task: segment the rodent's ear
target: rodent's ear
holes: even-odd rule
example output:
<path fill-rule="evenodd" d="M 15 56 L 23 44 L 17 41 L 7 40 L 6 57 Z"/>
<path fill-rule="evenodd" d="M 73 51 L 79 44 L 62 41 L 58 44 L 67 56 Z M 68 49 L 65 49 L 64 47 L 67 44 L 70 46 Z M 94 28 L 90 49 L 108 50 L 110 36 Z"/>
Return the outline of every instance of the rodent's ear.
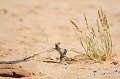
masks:
<path fill-rule="evenodd" d="M 57 43 L 60 45 L 60 42 Z"/>

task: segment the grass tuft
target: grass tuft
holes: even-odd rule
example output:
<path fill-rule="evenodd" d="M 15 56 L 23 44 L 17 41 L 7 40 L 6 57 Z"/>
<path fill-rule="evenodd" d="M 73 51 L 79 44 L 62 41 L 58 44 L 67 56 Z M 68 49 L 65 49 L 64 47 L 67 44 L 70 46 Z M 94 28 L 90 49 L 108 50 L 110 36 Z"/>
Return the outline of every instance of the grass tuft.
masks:
<path fill-rule="evenodd" d="M 76 23 L 71 20 L 69 21 L 75 26 L 73 27 L 76 34 L 80 43 L 80 44 L 84 50 L 82 53 L 86 52 L 85 53 L 85 55 L 91 59 L 95 60 L 104 61 L 111 59 L 113 57 L 112 48 L 112 40 L 111 38 L 109 26 L 106 15 L 104 13 L 101 8 L 99 11 L 98 9 L 98 14 L 99 18 L 96 21 L 97 30 L 93 27 L 88 25 L 88 21 L 86 16 L 84 13 L 84 17 L 86 25 L 87 32 L 85 31 L 81 31 L 83 30 L 79 28 Z M 78 54 L 78 51 L 74 51 L 77 52 Z"/>

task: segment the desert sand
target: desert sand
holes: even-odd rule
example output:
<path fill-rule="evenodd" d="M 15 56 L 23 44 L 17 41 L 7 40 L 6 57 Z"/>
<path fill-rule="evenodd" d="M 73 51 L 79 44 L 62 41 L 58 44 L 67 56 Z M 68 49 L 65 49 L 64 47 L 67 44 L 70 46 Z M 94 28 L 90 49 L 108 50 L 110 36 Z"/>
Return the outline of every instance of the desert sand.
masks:
<path fill-rule="evenodd" d="M 61 64 L 57 63 L 59 62 L 59 55 L 57 51 L 47 52 L 43 52 L 52 48 L 53 48 L 55 43 L 60 42 L 62 47 L 68 49 L 75 48 L 81 50 L 80 44 L 75 35 L 75 33 L 73 29 L 73 25 L 70 23 L 70 19 L 71 20 L 75 21 L 85 32 L 84 26 L 85 28 L 84 13 L 87 15 L 88 23 L 92 26 L 96 26 L 96 20 L 98 17 L 97 12 L 100 8 L 101 7 L 106 15 L 108 19 L 108 21 L 110 25 L 110 29 L 113 42 L 113 51 L 118 57 L 118 62 L 120 62 L 120 27 L 120 0 L 0 0 L 0 62 L 10 62 L 15 61 L 14 64 L 21 66 L 26 70 L 30 72 L 33 72 L 35 75 L 28 77 L 23 77 L 20 79 L 120 79 L 120 64 L 114 65 L 109 62 L 98 63 L 94 63 L 90 61 L 82 60 L 82 57 L 79 62 L 75 62 L 71 60 L 71 62 L 67 63 L 64 60 Z M 32 58 L 27 61 L 17 61 L 37 53 L 42 53 Z M 79 54 L 71 51 L 67 51 L 67 57 L 70 58 L 75 56 Z M 8 77 L 0 77 L 0 79 L 12 79 L 14 78 Z"/>

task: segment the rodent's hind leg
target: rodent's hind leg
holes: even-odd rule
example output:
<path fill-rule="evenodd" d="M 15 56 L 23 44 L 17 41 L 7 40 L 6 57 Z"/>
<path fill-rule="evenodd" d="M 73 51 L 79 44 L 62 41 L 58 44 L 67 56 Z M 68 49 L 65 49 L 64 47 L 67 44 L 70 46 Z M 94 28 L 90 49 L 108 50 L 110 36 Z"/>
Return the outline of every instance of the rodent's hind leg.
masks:
<path fill-rule="evenodd" d="M 64 56 L 60 56 L 60 63 L 61 63 Z"/>

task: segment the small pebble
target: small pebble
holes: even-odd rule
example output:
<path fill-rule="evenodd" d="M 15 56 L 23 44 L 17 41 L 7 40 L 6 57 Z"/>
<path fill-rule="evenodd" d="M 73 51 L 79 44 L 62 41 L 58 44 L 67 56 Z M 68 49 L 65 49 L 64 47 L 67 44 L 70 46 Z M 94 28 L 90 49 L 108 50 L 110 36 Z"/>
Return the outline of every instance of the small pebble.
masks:
<path fill-rule="evenodd" d="M 114 71 L 117 72 L 117 70 Z"/>
<path fill-rule="evenodd" d="M 105 75 L 105 73 L 101 74 L 104 75 Z"/>
<path fill-rule="evenodd" d="M 93 71 L 95 73 L 98 71 Z"/>

